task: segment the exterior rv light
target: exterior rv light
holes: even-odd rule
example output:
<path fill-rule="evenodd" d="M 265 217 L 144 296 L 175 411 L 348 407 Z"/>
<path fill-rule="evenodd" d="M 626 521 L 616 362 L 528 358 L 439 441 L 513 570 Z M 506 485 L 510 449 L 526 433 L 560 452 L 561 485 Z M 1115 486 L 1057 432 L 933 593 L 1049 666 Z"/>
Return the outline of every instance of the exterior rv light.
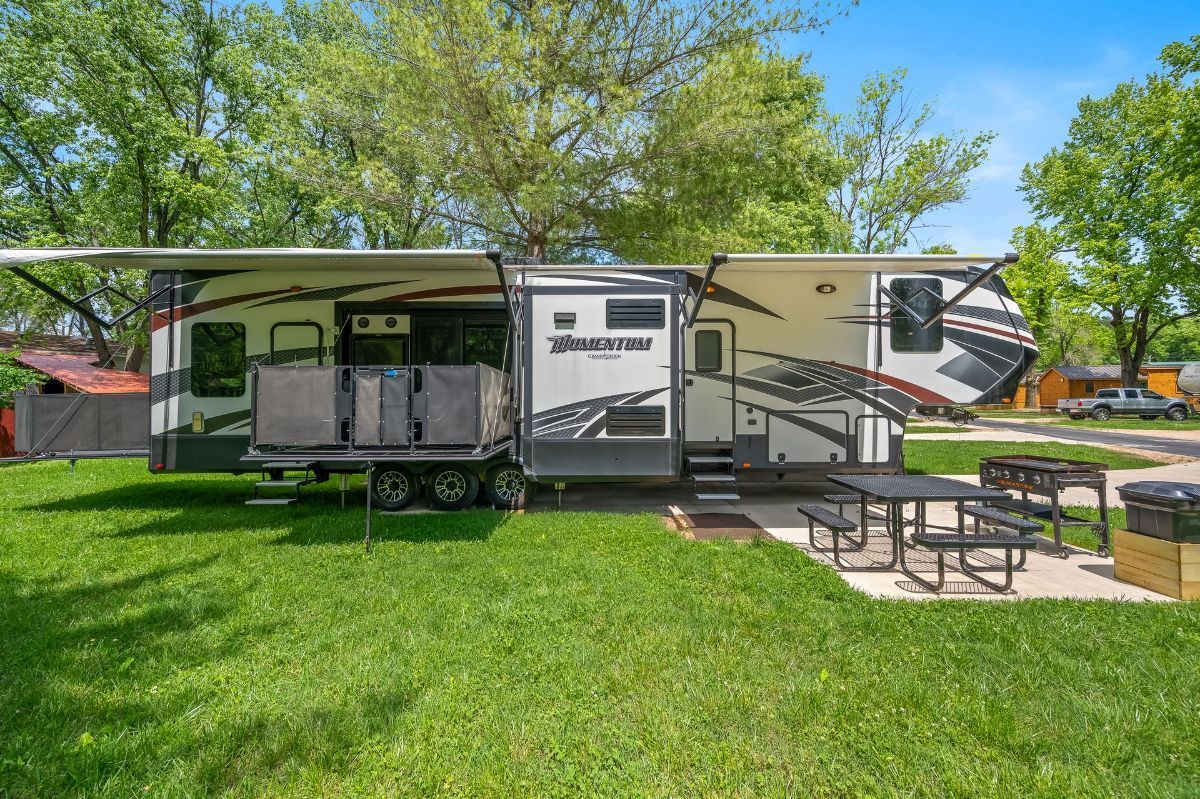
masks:
<path fill-rule="evenodd" d="M 298 285 L 294 285 L 290 287 L 290 291 L 294 293 L 302 291 L 302 287 Z"/>
<path fill-rule="evenodd" d="M 397 320 L 394 316 L 390 316 L 385 319 L 385 326 L 390 329 L 395 328 L 397 324 Z"/>
<path fill-rule="evenodd" d="M 715 293 L 716 289 L 714 286 L 710 285 L 706 288 L 706 294 L 711 294 Z"/>
<path fill-rule="evenodd" d="M 201 411 L 195 411 L 192 416 L 192 420 L 191 429 L 193 433 L 204 433 L 204 413 Z"/>
<path fill-rule="evenodd" d="M 835 285 L 826 283 L 817 285 L 816 289 L 818 293 L 823 294 L 832 294 L 837 290 Z"/>

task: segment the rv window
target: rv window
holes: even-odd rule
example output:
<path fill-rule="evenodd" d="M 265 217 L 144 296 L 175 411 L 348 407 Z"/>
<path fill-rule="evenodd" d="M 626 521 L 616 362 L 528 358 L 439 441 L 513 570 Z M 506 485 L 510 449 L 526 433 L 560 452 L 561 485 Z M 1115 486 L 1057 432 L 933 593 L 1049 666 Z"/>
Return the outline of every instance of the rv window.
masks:
<path fill-rule="evenodd" d="M 894 352 L 921 353 L 940 352 L 943 346 L 943 323 L 940 319 L 926 329 L 921 328 L 905 311 L 897 309 L 890 317 L 891 347 Z M 890 290 L 920 315 L 927 316 L 936 312 L 941 305 L 942 285 L 940 278 L 898 278 L 891 281 Z"/>
<path fill-rule="evenodd" d="M 507 347 L 508 339 L 508 326 L 506 322 L 478 322 L 469 320 L 464 322 L 464 331 L 465 365 L 472 365 L 478 362 L 502 370 L 507 370 L 508 365 L 505 361 L 511 358 L 511 347 Z"/>
<path fill-rule="evenodd" d="M 241 397 L 246 391 L 246 367 L 245 327 L 243 323 L 195 323 L 191 329 L 191 393 L 198 397 Z"/>
<path fill-rule="evenodd" d="M 716 330 L 701 330 L 696 332 L 694 340 L 695 344 L 695 368 L 697 372 L 716 372 L 721 370 L 722 364 L 721 332 Z"/>

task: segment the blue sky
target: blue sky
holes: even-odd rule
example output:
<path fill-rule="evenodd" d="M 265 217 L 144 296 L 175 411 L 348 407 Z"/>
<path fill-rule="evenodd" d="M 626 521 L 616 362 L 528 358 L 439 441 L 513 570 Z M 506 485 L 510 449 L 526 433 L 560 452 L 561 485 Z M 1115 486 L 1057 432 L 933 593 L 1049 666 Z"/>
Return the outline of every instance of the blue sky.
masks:
<path fill-rule="evenodd" d="M 1070 2 L 910 0 L 863 0 L 860 6 L 819 35 L 798 36 L 783 42 L 787 53 L 810 52 L 812 68 L 827 78 L 827 101 L 833 112 L 852 109 L 860 82 L 869 74 L 906 66 L 914 100 L 935 103 L 934 129 L 996 132 L 989 160 L 975 175 L 970 197 L 965 203 L 929 216 L 926 221 L 937 226 L 920 232 L 928 243 L 948 242 L 962 252 L 1000 253 L 1012 248 L 1007 241 L 1013 227 L 1031 219 L 1017 186 L 1021 168 L 1064 140 L 1079 98 L 1107 94 L 1117 83 L 1152 72 L 1162 46 L 1200 32 L 1200 0 L 1167 0 Z"/>

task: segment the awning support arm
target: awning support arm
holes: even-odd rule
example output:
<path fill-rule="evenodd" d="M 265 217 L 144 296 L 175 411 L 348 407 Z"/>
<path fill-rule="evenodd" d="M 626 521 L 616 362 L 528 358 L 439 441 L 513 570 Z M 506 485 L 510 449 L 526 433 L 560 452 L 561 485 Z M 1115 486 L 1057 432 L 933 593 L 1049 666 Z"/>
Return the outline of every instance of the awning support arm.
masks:
<path fill-rule="evenodd" d="M 34 275 L 19 267 L 8 267 L 10 272 L 41 291 L 74 312 L 98 325 L 106 332 L 148 306 L 152 302 L 171 288 L 168 284 L 139 301 L 135 302 L 132 297 L 108 283 L 76 300 L 71 299 Z M 109 290 L 130 302 L 135 303 L 132 307 L 111 321 L 102 319 L 83 303 Z"/>
<path fill-rule="evenodd" d="M 711 256 L 709 265 L 705 273 L 685 326 L 689 328 L 693 326 L 698 317 L 700 308 L 706 295 L 717 268 L 728 261 L 728 256 L 723 253 L 715 253 Z"/>
<path fill-rule="evenodd" d="M 489 248 L 486 252 L 486 258 L 494 263 L 501 293 L 504 298 L 506 310 L 511 324 L 516 328 L 517 323 L 516 312 L 510 291 L 506 281 L 504 268 L 502 260 L 501 252 L 499 248 Z"/>
<path fill-rule="evenodd" d="M 949 300 L 943 301 L 937 298 L 942 303 L 938 310 L 926 317 L 916 312 L 906 303 L 880 282 L 879 290 L 888 297 L 893 306 L 883 318 L 890 318 L 896 310 L 902 310 L 923 329 L 929 328 L 960 303 L 972 292 L 990 280 L 1006 266 L 1016 263 L 1019 257 L 1016 253 L 1007 253 L 1003 260 L 994 263 L 982 272 Z M 936 296 L 926 288 L 920 291 Z"/>

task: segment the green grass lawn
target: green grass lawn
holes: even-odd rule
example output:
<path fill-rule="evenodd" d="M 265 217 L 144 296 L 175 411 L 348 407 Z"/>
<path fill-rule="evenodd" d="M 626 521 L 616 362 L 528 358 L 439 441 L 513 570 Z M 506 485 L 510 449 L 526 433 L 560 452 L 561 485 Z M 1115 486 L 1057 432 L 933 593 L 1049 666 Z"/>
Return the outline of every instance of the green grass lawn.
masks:
<path fill-rule="evenodd" d="M 574 513 L 393 515 L 377 517 L 373 554 L 362 551 L 362 508 L 340 511 L 331 485 L 316 487 L 297 508 L 245 508 L 250 480 L 217 476 L 148 475 L 142 462 L 97 462 L 9 467 L 0 475 L 0 797 L 264 796 L 884 796 L 929 797 L 1196 796 L 1200 782 L 1200 603 L 884 601 L 853 592 L 833 573 L 785 543 L 688 542 L 665 530 L 657 517 Z"/>
<path fill-rule="evenodd" d="M 906 471 L 911 474 L 978 474 L 979 460 L 984 457 L 1012 454 L 1023 454 L 1107 463 L 1111 469 L 1130 469 L 1157 466 L 1158 462 L 1099 447 L 1051 442 L 1029 442 L 908 440 L 904 444 L 904 460 Z"/>
<path fill-rule="evenodd" d="M 1075 420 L 1064 417 L 1049 423 L 1063 426 L 1112 430 L 1147 430 L 1151 431 L 1194 430 L 1200 430 L 1200 417 L 1190 417 L 1182 422 L 1175 422 L 1163 419 L 1145 420 L 1135 417 L 1118 416 L 1102 422 L 1088 418 Z"/>

